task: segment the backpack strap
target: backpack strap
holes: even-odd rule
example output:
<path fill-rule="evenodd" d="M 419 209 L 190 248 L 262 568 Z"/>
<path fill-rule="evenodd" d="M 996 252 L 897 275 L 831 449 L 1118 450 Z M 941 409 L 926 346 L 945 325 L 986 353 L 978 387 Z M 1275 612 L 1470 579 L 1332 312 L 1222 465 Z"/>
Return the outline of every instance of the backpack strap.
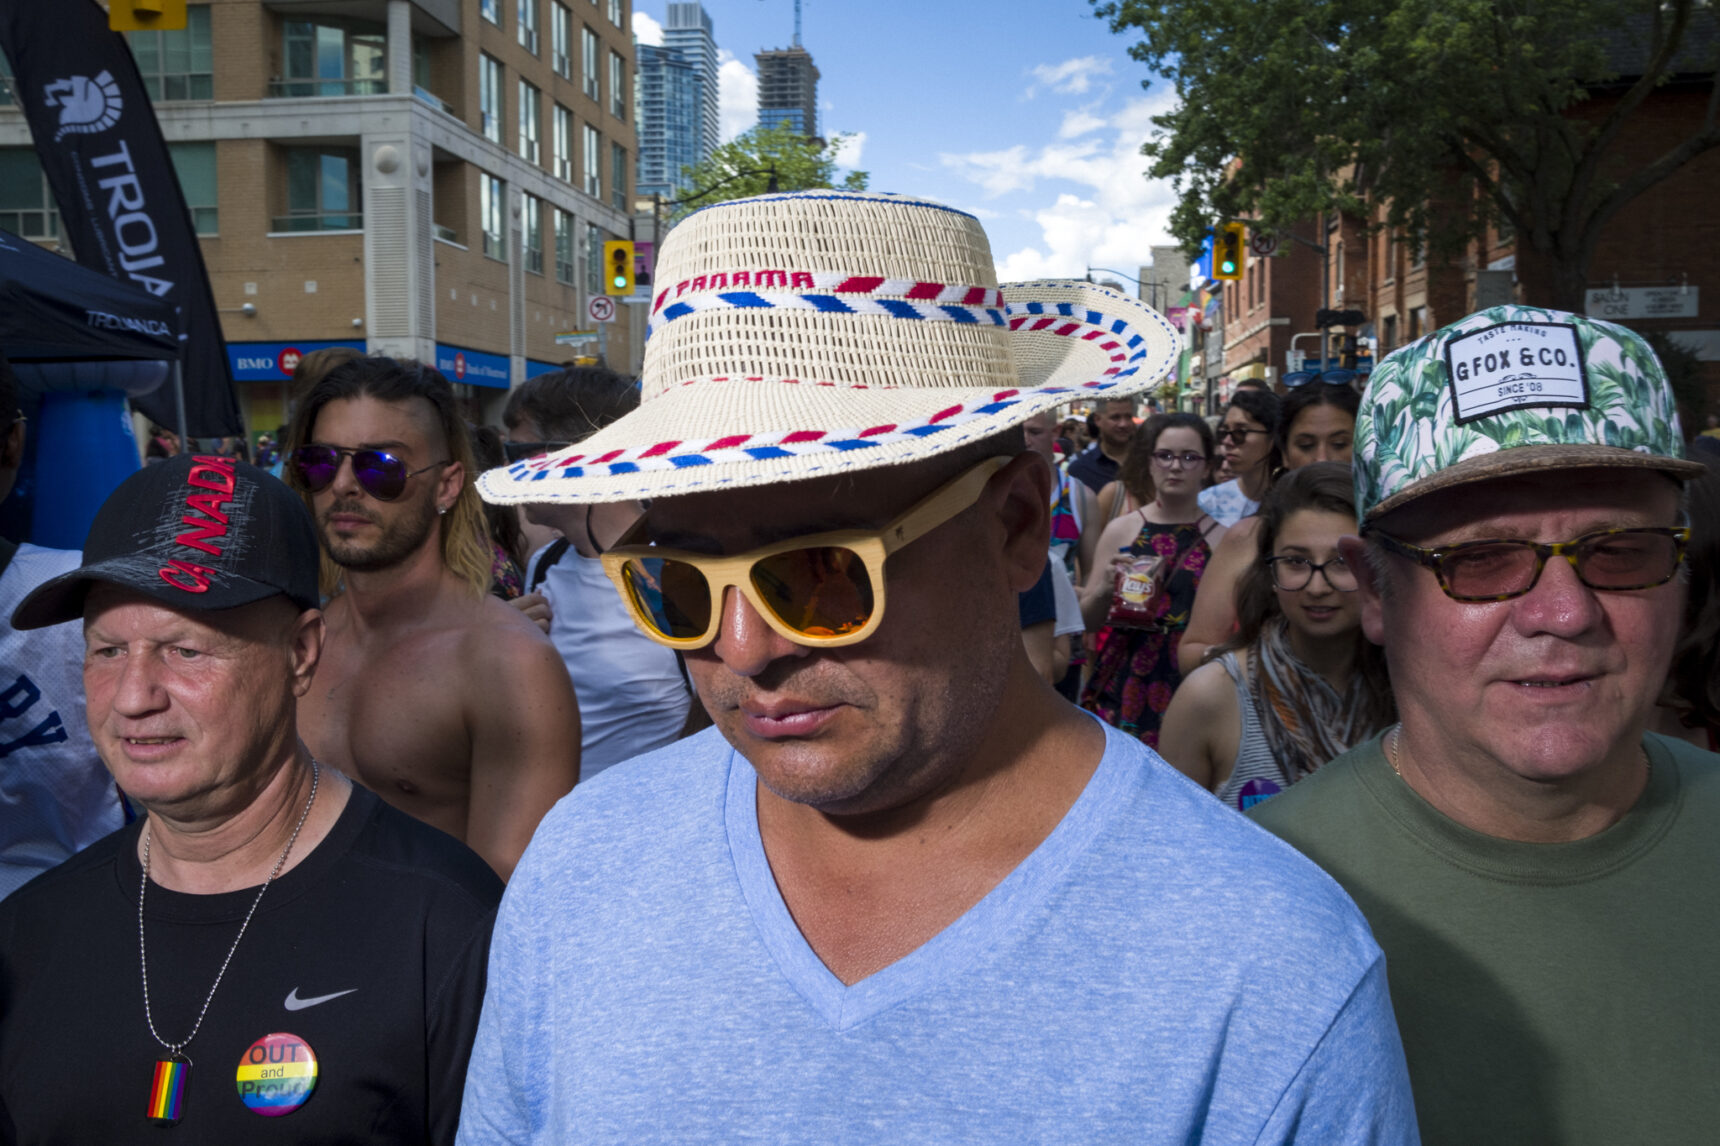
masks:
<path fill-rule="evenodd" d="M 527 592 L 536 592 L 546 579 L 548 571 L 562 559 L 570 547 L 570 542 L 565 538 L 561 538 L 548 545 L 532 569 Z"/>

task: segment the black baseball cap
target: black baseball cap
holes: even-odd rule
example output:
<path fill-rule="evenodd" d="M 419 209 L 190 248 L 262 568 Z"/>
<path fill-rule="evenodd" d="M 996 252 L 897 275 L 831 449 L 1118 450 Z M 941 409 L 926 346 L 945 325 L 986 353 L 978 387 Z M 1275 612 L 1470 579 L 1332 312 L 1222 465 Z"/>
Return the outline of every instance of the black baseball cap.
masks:
<path fill-rule="evenodd" d="M 12 615 L 12 626 L 23 631 L 82 618 L 86 593 L 96 582 L 117 585 L 181 609 L 222 611 L 281 594 L 303 610 L 319 607 L 319 544 L 313 521 L 300 496 L 263 470 L 233 458 L 184 454 L 146 467 L 126 479 L 99 508 L 88 535 L 79 568 L 41 584 L 22 601 Z"/>

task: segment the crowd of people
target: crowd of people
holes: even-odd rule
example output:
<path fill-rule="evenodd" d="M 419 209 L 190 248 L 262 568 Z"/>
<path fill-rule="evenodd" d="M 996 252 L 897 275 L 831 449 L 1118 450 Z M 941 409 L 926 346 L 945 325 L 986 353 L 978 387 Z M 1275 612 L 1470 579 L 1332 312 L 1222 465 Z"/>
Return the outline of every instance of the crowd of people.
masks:
<path fill-rule="evenodd" d="M 1708 956 L 1720 939 L 1720 831 L 1720 449 L 1682 438 L 1667 379 L 1641 337 L 1609 322 L 1511 305 L 1478 312 L 1399 349 L 1362 378 L 1340 370 L 1239 387 L 1213 418 L 1137 405 L 1176 361 L 1175 331 L 1141 302 L 1084 282 L 997 285 L 979 221 L 931 202 L 872 193 L 816 192 L 721 203 L 682 222 L 660 253 L 663 291 L 640 380 L 588 366 L 536 376 L 511 391 L 499 427 L 468 424 L 448 380 L 426 365 L 344 349 L 305 356 L 292 384 L 292 421 L 257 447 L 181 451 L 174 436 L 100 508 L 81 554 L 3 545 L 0 729 L 0 1143 L 138 1141 L 166 1126 L 196 1142 L 1164 1141 L 1352 1143 L 1705 1142 L 1720 1114 Z M 749 267 L 788 267 L 807 288 L 728 292 Z M 16 473 L 26 427 L 15 417 L 0 445 L 0 488 Z M 0 411 L 18 408 L 16 383 L 0 358 Z"/>

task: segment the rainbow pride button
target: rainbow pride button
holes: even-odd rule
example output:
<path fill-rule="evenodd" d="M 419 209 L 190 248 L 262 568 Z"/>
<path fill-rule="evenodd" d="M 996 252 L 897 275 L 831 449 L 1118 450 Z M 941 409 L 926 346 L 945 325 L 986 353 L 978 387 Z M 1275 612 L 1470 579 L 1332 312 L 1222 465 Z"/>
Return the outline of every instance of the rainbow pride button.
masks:
<path fill-rule="evenodd" d="M 236 1074 L 236 1085 L 241 1099 L 250 1110 L 262 1116 L 281 1116 L 296 1110 L 306 1102 L 316 1087 L 318 1076 L 318 1064 L 312 1048 L 300 1037 L 287 1033 L 270 1033 L 252 1043 L 242 1055 Z"/>

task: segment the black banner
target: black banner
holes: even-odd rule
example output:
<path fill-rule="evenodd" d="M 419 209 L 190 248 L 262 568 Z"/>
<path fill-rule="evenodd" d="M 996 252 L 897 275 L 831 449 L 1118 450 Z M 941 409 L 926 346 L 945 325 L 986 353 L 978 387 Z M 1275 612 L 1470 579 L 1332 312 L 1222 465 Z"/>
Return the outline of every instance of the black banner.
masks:
<path fill-rule="evenodd" d="M 196 233 L 156 117 L 123 34 L 108 29 L 107 13 L 93 0 L 0 0 L 0 44 L 12 64 L 14 94 L 28 121 L 38 155 L 60 209 L 63 229 L 80 264 L 129 280 L 171 303 L 177 313 L 189 431 L 193 437 L 236 435 L 243 432 L 228 360 Z M 178 426 L 171 383 L 133 403 L 161 426 Z"/>

